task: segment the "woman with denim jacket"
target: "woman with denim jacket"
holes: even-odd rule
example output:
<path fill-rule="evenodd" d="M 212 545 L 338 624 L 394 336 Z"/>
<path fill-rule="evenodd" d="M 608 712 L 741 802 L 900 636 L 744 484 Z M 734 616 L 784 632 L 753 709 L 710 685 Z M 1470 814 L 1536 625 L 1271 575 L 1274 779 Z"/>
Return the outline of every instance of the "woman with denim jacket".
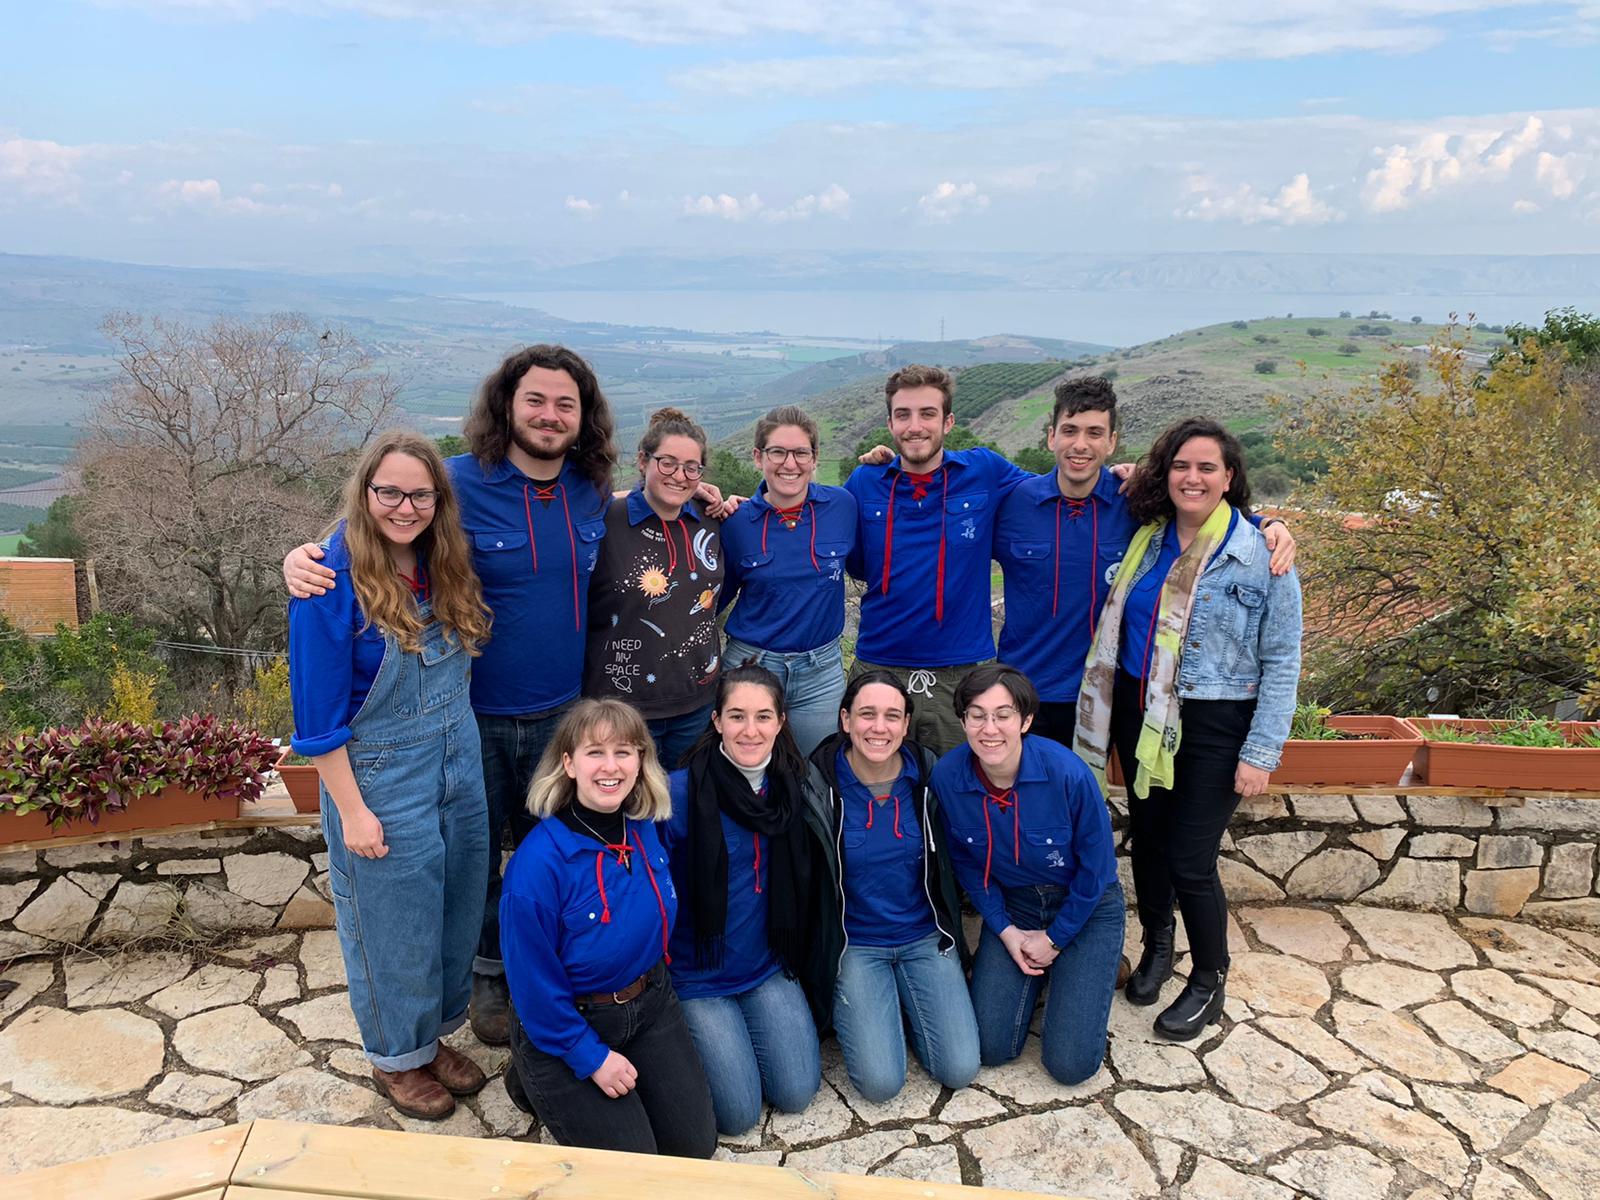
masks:
<path fill-rule="evenodd" d="M 1156 440 L 1129 487 L 1129 507 L 1141 526 L 1126 554 L 1096 634 L 1080 695 L 1075 749 L 1103 779 L 1108 749 L 1114 742 L 1128 786 L 1133 875 L 1144 939 L 1144 952 L 1125 989 L 1130 1003 L 1153 1005 L 1173 968 L 1174 898 L 1183 916 L 1193 958 L 1187 985 L 1155 1021 L 1155 1033 L 1174 1040 L 1190 1040 L 1221 1015 L 1227 966 L 1226 900 L 1216 868 L 1221 837 L 1241 797 L 1262 794 L 1289 732 L 1300 666 L 1301 598 L 1297 574 L 1272 575 L 1262 534 L 1242 517 L 1250 496 L 1240 443 L 1217 422 L 1193 416 L 1169 428 Z"/>
<path fill-rule="evenodd" d="M 455 1097 L 478 1092 L 487 1080 L 475 1063 L 440 1040 L 466 1021 L 472 965 L 483 914 L 488 845 L 479 733 L 469 702 L 470 661 L 488 637 L 489 621 L 448 475 L 431 439 L 407 431 L 390 431 L 370 443 L 346 484 L 341 519 L 324 550 L 339 585 L 319 596 L 289 601 L 288 627 L 294 750 L 312 758 L 320 776 L 322 827 L 328 850 L 330 885 L 352 1008 L 377 1087 L 401 1113 L 441 1120 L 455 1110 Z"/>
<path fill-rule="evenodd" d="M 813 934 L 801 972 L 819 1032 L 834 1027 L 852 1085 L 869 1102 L 886 1102 L 904 1086 L 907 1067 L 905 1027 L 908 1021 L 916 1052 L 931 1077 L 955 1090 L 972 1083 L 980 1066 L 978 1031 L 965 976 L 969 953 L 962 933 L 960 899 L 931 782 L 933 754 L 906 738 L 912 712 L 912 700 L 893 672 L 872 668 L 848 682 L 840 712 L 842 731 L 822 742 L 810 756 L 805 818 L 816 848 L 819 877 Z"/>

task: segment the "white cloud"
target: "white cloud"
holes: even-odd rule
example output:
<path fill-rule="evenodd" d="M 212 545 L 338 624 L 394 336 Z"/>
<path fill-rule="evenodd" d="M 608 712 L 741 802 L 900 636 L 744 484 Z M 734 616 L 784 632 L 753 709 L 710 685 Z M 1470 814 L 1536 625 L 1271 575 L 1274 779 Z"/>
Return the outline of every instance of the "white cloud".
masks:
<path fill-rule="evenodd" d="M 1551 196 L 1557 199 L 1569 199 L 1574 195 L 1576 188 L 1573 171 L 1576 156 L 1570 153 L 1558 156 L 1545 152 L 1540 152 L 1536 160 L 1535 179 L 1549 190 Z"/>
<path fill-rule="evenodd" d="M 1515 213 L 1523 215 L 1535 214 L 1541 211 L 1541 206 L 1537 203 L 1533 201 L 1525 199 L 1519 199 L 1512 203 L 1512 209 Z"/>
<path fill-rule="evenodd" d="M 1192 202 L 1178 210 L 1176 215 L 1190 219 L 1209 221 L 1237 221 L 1243 224 L 1319 225 L 1343 219 L 1345 214 L 1314 195 L 1308 173 L 1300 172 L 1271 196 L 1260 194 L 1249 183 L 1241 183 L 1230 190 L 1219 189 L 1207 175 L 1194 175 L 1186 183 Z"/>
<path fill-rule="evenodd" d="M 208 179 L 166 180 L 157 190 L 158 196 L 170 206 L 178 205 L 231 214 L 253 216 L 289 213 L 293 206 L 265 203 L 247 196 L 236 195 L 226 196 L 218 180 Z"/>
<path fill-rule="evenodd" d="M 936 223 L 948 222 L 959 216 L 983 211 L 989 204 L 989 197 L 979 191 L 977 184 L 971 180 L 958 184 L 948 180 L 939 183 L 929 192 L 918 198 L 917 205 L 923 220 Z"/>
<path fill-rule="evenodd" d="M 762 219 L 777 223 L 808 220 L 814 216 L 848 217 L 851 201 L 849 193 L 835 182 L 821 193 L 804 195 L 785 209 L 768 209 L 761 213 Z"/>
<path fill-rule="evenodd" d="M 698 197 L 685 197 L 683 204 L 684 215 L 710 217 L 733 221 L 743 221 L 762 211 L 765 206 L 759 196 L 753 193 L 743 199 L 724 193 L 715 195 L 703 194 Z"/>
<path fill-rule="evenodd" d="M 597 206 L 588 199 L 569 195 L 565 197 L 564 206 L 566 210 L 586 219 L 592 219 L 598 211 Z"/>
<path fill-rule="evenodd" d="M 1536 115 L 1528 115 L 1517 128 L 1435 129 L 1407 144 L 1397 144 L 1373 152 L 1384 156 L 1382 165 L 1368 172 L 1364 197 L 1369 208 L 1378 213 L 1405 209 L 1427 195 L 1472 182 L 1504 180 L 1518 162 L 1539 148 L 1545 137 L 1544 122 Z"/>
<path fill-rule="evenodd" d="M 80 181 L 76 170 L 88 152 L 87 148 L 62 145 L 54 141 L 14 138 L 0 142 L 0 198 L 13 189 L 20 195 L 76 201 Z"/>

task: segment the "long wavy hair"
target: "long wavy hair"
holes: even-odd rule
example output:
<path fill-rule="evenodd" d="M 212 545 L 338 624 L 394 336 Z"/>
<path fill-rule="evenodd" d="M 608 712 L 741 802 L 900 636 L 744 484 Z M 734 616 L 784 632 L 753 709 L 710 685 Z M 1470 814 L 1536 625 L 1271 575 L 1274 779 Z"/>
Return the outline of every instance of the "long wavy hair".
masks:
<path fill-rule="evenodd" d="M 568 454 L 575 467 L 587 477 L 602 497 L 609 496 L 618 455 L 613 414 L 592 367 L 579 355 L 562 345 L 538 344 L 513 352 L 482 381 L 462 431 L 471 452 L 486 469 L 504 460 L 511 444 L 511 403 L 519 382 L 532 366 L 568 372 L 578 387 L 581 414 L 578 438 Z"/>
<path fill-rule="evenodd" d="M 1225 468 L 1232 472 L 1232 481 L 1221 500 L 1248 514 L 1251 493 L 1246 474 L 1243 449 L 1238 439 L 1219 423 L 1206 417 L 1190 416 L 1169 427 L 1159 435 L 1139 464 L 1128 485 L 1127 502 L 1131 517 L 1139 524 L 1174 517 L 1175 509 L 1170 496 L 1168 479 L 1172 465 L 1183 445 L 1192 438 L 1203 437 L 1216 441 L 1220 447 Z"/>
<path fill-rule="evenodd" d="M 629 818 L 657 822 L 669 819 L 671 811 L 670 787 L 644 719 L 632 706 L 616 699 L 585 699 L 578 702 L 561 721 L 546 748 L 533 775 L 526 803 L 528 813 L 541 819 L 554 815 L 576 799 L 576 781 L 567 775 L 563 758 L 575 755 L 586 741 L 618 740 L 632 745 L 639 754 L 639 773 L 633 787 L 620 809 Z"/>
<path fill-rule="evenodd" d="M 491 617 L 483 602 L 482 591 L 460 523 L 458 505 L 439 453 L 431 440 L 411 430 L 390 430 L 370 441 L 345 485 L 341 515 L 345 523 L 345 541 L 350 557 L 352 583 L 367 624 L 395 637 L 407 652 L 420 653 L 420 635 L 425 627 L 410 589 L 400 578 L 389 555 L 388 545 L 368 507 L 369 485 L 386 455 L 400 453 L 419 461 L 428 469 L 436 496 L 433 519 L 414 544 L 426 568 L 433 617 L 455 636 L 468 654 L 477 655 L 489 634 Z"/>

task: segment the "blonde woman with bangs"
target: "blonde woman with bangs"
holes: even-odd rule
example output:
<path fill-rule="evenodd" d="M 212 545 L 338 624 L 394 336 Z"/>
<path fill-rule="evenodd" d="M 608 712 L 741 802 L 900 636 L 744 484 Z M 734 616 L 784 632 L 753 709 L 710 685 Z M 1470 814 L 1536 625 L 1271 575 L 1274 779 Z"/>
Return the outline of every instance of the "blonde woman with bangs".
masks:
<path fill-rule="evenodd" d="M 670 817 L 670 791 L 645 720 L 635 709 L 617 700 L 583 700 L 564 718 L 544 752 L 531 786 L 527 808 L 540 822 L 519 846 L 506 870 L 500 904 L 501 944 L 514 1013 L 506 1087 L 515 1103 L 536 1115 L 560 1144 L 708 1159 L 716 1147 L 716 1131 L 709 1087 L 667 971 L 668 945 L 679 902 L 655 823 Z"/>
<path fill-rule="evenodd" d="M 455 1109 L 455 1097 L 476 1092 L 487 1082 L 481 1069 L 440 1040 L 466 1021 L 472 965 L 483 910 L 488 841 L 478 730 L 467 698 L 470 663 L 489 633 L 489 622 L 442 461 L 431 441 L 415 433 L 392 430 L 367 446 L 346 486 L 340 519 L 326 544 L 326 561 L 340 584 L 318 597 L 290 600 L 289 612 L 290 680 L 296 730 L 292 748 L 312 758 L 321 777 L 321 811 L 337 925 L 352 1006 L 376 1085 L 399 1111 L 426 1119 L 443 1119 Z"/>

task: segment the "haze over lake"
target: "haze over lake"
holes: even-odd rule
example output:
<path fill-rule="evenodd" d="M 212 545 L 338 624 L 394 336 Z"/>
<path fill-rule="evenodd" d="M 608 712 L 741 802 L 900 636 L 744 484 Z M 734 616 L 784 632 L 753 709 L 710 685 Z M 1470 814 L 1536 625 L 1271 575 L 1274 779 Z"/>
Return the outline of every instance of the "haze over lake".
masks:
<path fill-rule="evenodd" d="M 1565 296 L 1244 293 L 1234 291 L 916 290 L 669 290 L 637 291 L 580 290 L 470 293 L 470 298 L 536 308 L 566 319 L 726 333 L 762 330 L 790 336 L 878 339 L 884 343 L 937 340 L 942 336 L 959 340 L 1006 333 L 1123 345 L 1153 340 L 1187 329 L 1227 321 L 1288 314 L 1333 317 L 1346 308 L 1359 317 L 1376 308 L 1402 323 L 1417 314 L 1430 323 L 1443 322 L 1450 312 L 1474 313 L 1482 325 L 1539 321 L 1547 310 L 1572 304 L 1582 311 L 1600 311 L 1600 293 Z"/>

